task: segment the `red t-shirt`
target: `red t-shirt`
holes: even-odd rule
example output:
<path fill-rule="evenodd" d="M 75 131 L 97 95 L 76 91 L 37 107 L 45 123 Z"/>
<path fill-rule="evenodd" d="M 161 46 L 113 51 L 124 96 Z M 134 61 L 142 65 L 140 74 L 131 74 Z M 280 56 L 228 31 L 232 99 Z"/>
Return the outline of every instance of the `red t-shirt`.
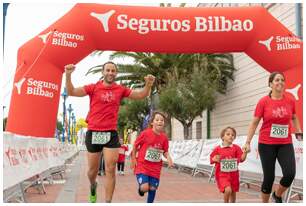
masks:
<path fill-rule="evenodd" d="M 236 171 L 229 172 L 225 172 L 221 171 L 221 160 L 226 159 L 237 159 L 237 167 L 239 166 L 238 165 L 241 161 L 241 157 L 243 153 L 241 149 L 238 145 L 234 144 L 230 146 L 224 147 L 219 145 L 214 149 L 210 155 L 210 162 L 211 164 L 215 164 L 215 177 L 218 187 L 220 191 L 224 191 L 225 186 L 232 186 L 233 191 L 238 191 L 239 189 L 239 172 L 238 167 Z M 215 162 L 211 159 L 216 155 L 220 155 L 220 162 Z"/>
<path fill-rule="evenodd" d="M 120 163 L 125 161 L 125 152 L 128 151 L 128 147 L 125 145 L 121 145 L 121 147 L 119 149 L 119 154 L 118 161 L 116 162 L 120 162 Z"/>
<path fill-rule="evenodd" d="M 160 133 L 159 135 L 153 132 L 153 131 L 150 127 L 142 132 L 141 133 L 137 138 L 134 144 L 137 151 L 138 151 L 137 164 L 135 170 L 135 174 L 140 174 L 140 173 L 159 179 L 162 166 L 162 160 L 154 159 L 154 157 L 152 157 L 155 162 L 153 162 L 150 156 L 151 151 L 159 151 L 162 156 L 164 152 L 168 152 L 169 142 L 167 137 L 165 133 Z"/>
<path fill-rule="evenodd" d="M 125 97 L 129 96 L 132 90 L 121 85 L 114 83 L 109 86 L 104 86 L 103 81 L 99 81 L 95 84 L 91 84 L 84 86 L 84 88 L 90 99 L 90 109 L 87 116 L 86 121 L 88 124 L 88 129 L 91 130 L 102 131 L 113 130 L 117 130 L 117 124 L 118 112 L 121 100 Z"/>
<path fill-rule="evenodd" d="M 292 139 L 291 135 L 292 129 L 292 116 L 296 113 L 295 108 L 295 101 L 285 96 L 280 100 L 272 100 L 269 96 L 265 96 L 259 100 L 253 116 L 263 118 L 263 122 L 260 130 L 259 137 L 259 143 L 268 144 L 288 144 L 292 143 Z"/>

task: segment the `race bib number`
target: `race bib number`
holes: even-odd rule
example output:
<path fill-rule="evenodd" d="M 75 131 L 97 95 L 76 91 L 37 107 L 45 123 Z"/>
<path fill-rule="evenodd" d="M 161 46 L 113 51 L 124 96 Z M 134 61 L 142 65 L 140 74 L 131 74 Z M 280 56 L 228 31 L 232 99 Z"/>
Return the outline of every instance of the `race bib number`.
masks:
<path fill-rule="evenodd" d="M 162 158 L 163 151 L 158 149 L 152 148 L 148 148 L 146 152 L 145 159 L 146 160 L 152 162 L 160 162 Z"/>
<path fill-rule="evenodd" d="M 224 172 L 233 172 L 238 170 L 238 166 L 237 159 L 223 159 L 220 161 L 221 165 L 221 171 Z"/>
<path fill-rule="evenodd" d="M 109 142 L 110 141 L 111 133 L 109 132 L 92 132 L 92 144 L 98 144 L 103 145 Z"/>
<path fill-rule="evenodd" d="M 125 155 L 123 154 L 125 154 L 125 150 L 121 148 L 119 148 L 119 154 Z"/>
<path fill-rule="evenodd" d="M 272 124 L 271 129 L 270 136 L 274 138 L 287 138 L 288 136 L 288 131 L 289 126 L 287 125 Z"/>

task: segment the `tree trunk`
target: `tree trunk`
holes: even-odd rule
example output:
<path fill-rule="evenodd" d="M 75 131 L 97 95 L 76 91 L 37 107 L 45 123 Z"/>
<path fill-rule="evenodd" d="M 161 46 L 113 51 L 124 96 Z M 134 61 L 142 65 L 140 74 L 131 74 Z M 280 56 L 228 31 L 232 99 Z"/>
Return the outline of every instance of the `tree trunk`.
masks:
<path fill-rule="evenodd" d="M 183 125 L 184 129 L 184 140 L 190 139 L 188 137 L 188 126 L 187 125 Z"/>
<path fill-rule="evenodd" d="M 153 110 L 157 110 L 159 107 L 159 94 L 157 93 L 156 92 L 153 96 L 151 93 L 150 100 L 151 98 L 151 103 L 153 106 Z"/>

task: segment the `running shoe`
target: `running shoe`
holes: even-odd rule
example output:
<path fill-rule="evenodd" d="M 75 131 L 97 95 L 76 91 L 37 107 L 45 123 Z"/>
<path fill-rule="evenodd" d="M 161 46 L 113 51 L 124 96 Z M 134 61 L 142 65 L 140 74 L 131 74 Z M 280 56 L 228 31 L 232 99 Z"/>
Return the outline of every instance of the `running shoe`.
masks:
<path fill-rule="evenodd" d="M 96 203 L 97 197 L 96 190 L 97 186 L 97 182 L 94 183 L 96 184 L 91 185 L 90 188 L 89 202 L 92 203 Z"/>

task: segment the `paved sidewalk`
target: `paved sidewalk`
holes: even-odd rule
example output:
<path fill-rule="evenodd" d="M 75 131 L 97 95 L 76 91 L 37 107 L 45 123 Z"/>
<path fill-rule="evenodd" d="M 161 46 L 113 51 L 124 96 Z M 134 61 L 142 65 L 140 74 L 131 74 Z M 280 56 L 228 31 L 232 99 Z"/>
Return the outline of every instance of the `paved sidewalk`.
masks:
<path fill-rule="evenodd" d="M 175 169 L 163 168 L 161 178 L 160 185 L 156 195 L 155 202 L 166 203 L 176 203 L 180 202 L 185 203 L 208 203 L 223 202 L 222 194 L 218 192 L 216 185 L 213 183 L 207 183 L 208 177 L 193 177 L 189 174 L 184 173 L 180 173 Z M 27 191 L 26 196 L 27 202 L 72 202 L 84 203 L 88 202 L 89 182 L 86 175 L 87 169 L 87 165 L 86 152 L 81 151 L 76 158 L 68 167 L 65 180 L 55 180 L 55 184 L 50 185 L 46 184 L 46 194 L 39 194 L 32 188 Z M 137 192 L 137 184 L 136 179 L 131 170 L 126 166 L 126 171 L 124 176 L 117 175 L 117 182 L 113 198 L 113 202 L 117 203 L 146 202 L 146 194 L 144 197 L 140 197 Z M 241 191 L 237 195 L 237 202 L 260 202 L 260 197 L 258 192 L 254 190 L 241 187 Z M 98 195 L 97 202 L 104 202 L 105 192 L 103 183 L 105 180 L 105 176 L 98 176 L 98 190 L 97 188 Z"/>

